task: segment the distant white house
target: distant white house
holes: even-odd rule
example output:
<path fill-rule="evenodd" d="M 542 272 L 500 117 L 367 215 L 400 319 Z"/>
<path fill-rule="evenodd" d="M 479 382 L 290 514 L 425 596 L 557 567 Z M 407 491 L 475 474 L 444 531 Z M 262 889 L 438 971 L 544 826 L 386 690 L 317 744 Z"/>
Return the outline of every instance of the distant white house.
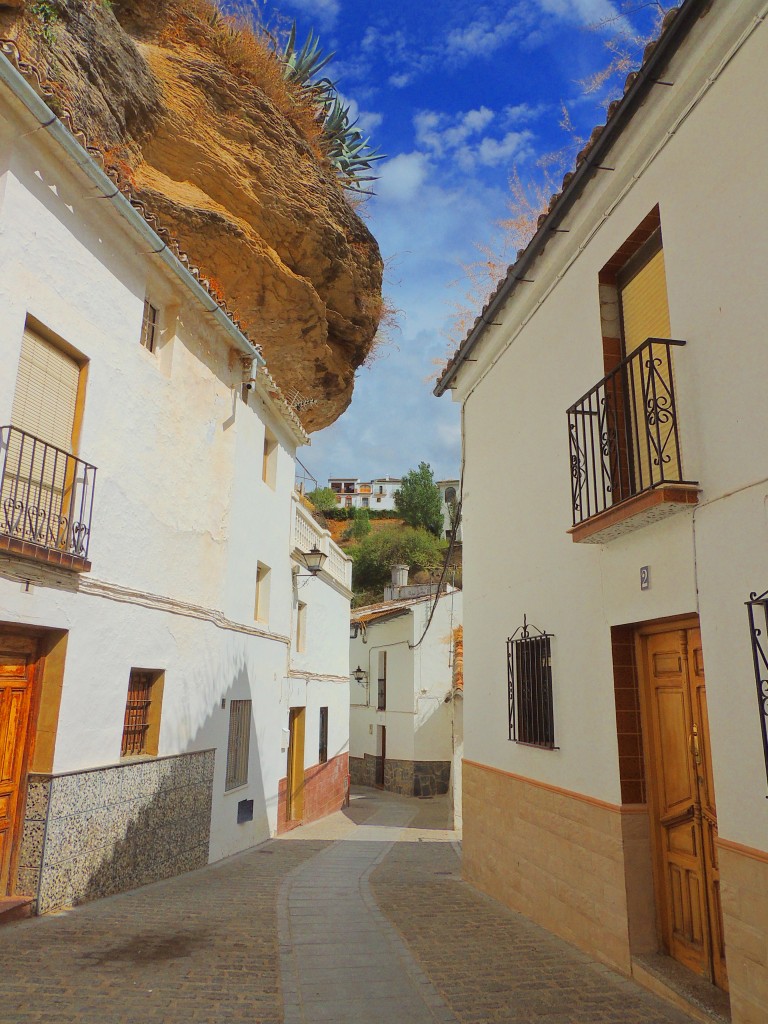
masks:
<path fill-rule="evenodd" d="M 402 483 L 402 478 L 387 476 L 362 482 L 358 477 L 330 477 L 327 486 L 336 493 L 339 506 L 350 508 L 364 508 L 373 511 L 396 511 L 395 496 Z M 444 536 L 450 537 L 452 528 L 451 508 L 457 502 L 461 483 L 456 479 L 434 481 L 441 491 Z M 462 537 L 459 528 L 458 541 Z"/>
<path fill-rule="evenodd" d="M 433 585 L 407 586 L 407 567 L 397 565 L 393 570 L 393 586 L 386 588 L 383 602 L 353 610 L 351 615 L 350 650 L 351 705 L 350 726 L 350 774 L 353 783 L 375 786 L 406 795 L 427 796 L 449 792 L 460 769 L 462 677 L 457 670 L 457 645 L 461 639 L 462 591 L 446 586 L 438 597 Z"/>

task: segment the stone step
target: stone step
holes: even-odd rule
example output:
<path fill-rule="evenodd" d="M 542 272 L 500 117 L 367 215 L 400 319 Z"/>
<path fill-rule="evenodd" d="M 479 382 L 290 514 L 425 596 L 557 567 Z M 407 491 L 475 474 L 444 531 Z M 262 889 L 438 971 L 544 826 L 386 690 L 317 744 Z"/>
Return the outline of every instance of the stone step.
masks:
<path fill-rule="evenodd" d="M 687 969 L 670 957 L 660 954 L 649 954 L 632 958 L 632 976 L 637 983 L 686 1012 L 702 1024 L 730 1024 L 731 1020 L 729 997 L 725 992 Z"/>
<path fill-rule="evenodd" d="M 29 896 L 14 896 L 12 897 L 0 897 L 0 926 L 32 916 L 34 902 L 34 898 Z"/>

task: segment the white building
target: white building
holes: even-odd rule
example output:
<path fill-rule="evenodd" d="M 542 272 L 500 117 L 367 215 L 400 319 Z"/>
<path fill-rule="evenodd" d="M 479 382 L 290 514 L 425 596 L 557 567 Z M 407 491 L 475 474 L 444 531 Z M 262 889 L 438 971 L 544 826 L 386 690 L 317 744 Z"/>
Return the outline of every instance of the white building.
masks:
<path fill-rule="evenodd" d="M 396 511 L 395 496 L 402 483 L 402 478 L 386 476 L 362 482 L 359 478 L 333 477 L 328 479 L 328 487 L 336 493 L 339 506 L 349 508 L 363 508 L 372 511 Z M 452 511 L 458 499 L 461 484 L 457 479 L 435 481 L 441 495 L 444 535 L 450 538 L 452 529 Z M 460 527 L 457 540 L 461 540 Z"/>
<path fill-rule="evenodd" d="M 0 782 L 0 910 L 11 897 L 32 897 L 39 913 L 123 889 L 216 860 L 259 843 L 283 827 L 340 806 L 347 782 L 349 561 L 301 506 L 293 492 L 295 451 L 309 440 L 250 342 L 51 112 L 9 60 L 0 56 L 0 359 L 0 661 L 0 762 L 12 767 Z M 301 553 L 318 547 L 328 558 L 315 579 L 302 566 Z"/>
<path fill-rule="evenodd" d="M 665 992 L 676 987 L 674 959 L 690 972 L 682 996 L 699 977 L 713 1006 L 729 986 L 733 1024 L 765 1023 L 768 1004 L 768 719 L 765 682 L 768 573 L 768 431 L 765 261 L 768 215 L 764 184 L 768 147 L 764 102 L 768 48 L 765 0 L 688 0 L 666 19 L 663 34 L 583 152 L 531 241 L 442 375 L 436 390 L 462 403 L 465 429 L 464 522 L 465 655 L 464 872 L 474 884 L 610 964 Z M 498 440 L 510 472 L 499 473 Z"/>
<path fill-rule="evenodd" d="M 350 726 L 350 775 L 353 783 L 384 788 L 404 795 L 427 796 L 450 792 L 454 775 L 454 752 L 461 745 L 460 716 L 457 723 L 454 704 L 461 702 L 460 686 L 454 686 L 455 648 L 462 617 L 462 592 L 448 586 L 437 598 L 434 586 L 407 586 L 407 566 L 393 568 L 393 586 L 387 588 L 384 602 L 355 609 L 351 613 L 350 650 L 351 705 Z"/>

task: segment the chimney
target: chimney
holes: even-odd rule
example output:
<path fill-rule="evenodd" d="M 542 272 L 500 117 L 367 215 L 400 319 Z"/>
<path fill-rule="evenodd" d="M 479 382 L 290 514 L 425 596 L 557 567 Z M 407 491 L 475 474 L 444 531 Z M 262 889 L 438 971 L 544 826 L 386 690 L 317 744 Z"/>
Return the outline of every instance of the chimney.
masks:
<path fill-rule="evenodd" d="M 396 564 L 391 567 L 392 585 L 393 588 L 408 586 L 408 581 L 409 565 Z"/>

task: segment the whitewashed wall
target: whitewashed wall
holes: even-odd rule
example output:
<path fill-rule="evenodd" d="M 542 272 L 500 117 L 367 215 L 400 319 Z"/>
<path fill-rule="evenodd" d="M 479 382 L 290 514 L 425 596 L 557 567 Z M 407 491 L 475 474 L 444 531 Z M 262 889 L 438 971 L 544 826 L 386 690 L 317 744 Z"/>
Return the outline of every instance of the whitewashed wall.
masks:
<path fill-rule="evenodd" d="M 368 673 L 369 687 L 367 692 L 352 681 L 352 703 L 350 717 L 350 754 L 356 757 L 376 753 L 376 725 L 386 725 L 386 757 L 393 759 L 428 761 L 449 761 L 452 757 L 451 703 L 445 704 L 445 698 L 451 691 L 452 669 L 449 661 L 451 629 L 461 623 L 462 593 L 458 591 L 441 598 L 425 640 L 415 651 L 410 648 L 422 635 L 430 607 L 428 601 L 409 607 L 403 615 L 383 621 L 369 623 L 364 643 L 361 633 L 350 642 L 349 663 L 350 675 L 359 665 Z M 378 652 L 387 650 L 387 710 L 383 712 L 376 710 L 377 694 Z M 355 704 L 366 699 L 368 704 Z"/>
<path fill-rule="evenodd" d="M 568 217 L 569 233 L 554 237 L 531 271 L 535 283 L 521 288 L 473 355 L 480 360 L 462 370 L 455 398 L 464 403 L 465 439 L 464 531 L 466 758 L 619 804 L 620 800 L 609 627 L 616 624 L 700 611 L 721 837 L 765 848 L 765 778 L 745 606 L 750 591 L 768 590 L 768 406 L 766 402 L 768 294 L 762 282 L 768 233 L 768 206 L 762 200 L 768 145 L 762 95 L 754 83 L 762 80 L 768 52 L 768 29 L 761 25 L 722 70 L 714 56 L 735 47 L 757 4 L 716 5 L 693 34 L 708 32 L 709 46 L 687 45 L 667 71 L 675 87 L 656 91 L 609 157 L 615 172 L 598 174 Z M 601 546 L 571 542 L 570 472 L 565 409 L 603 377 L 598 272 L 657 203 L 660 207 L 673 337 L 688 341 L 674 356 L 684 473 L 701 483 L 700 507 Z M 517 746 L 507 740 L 505 642 L 524 616 L 552 634 L 556 752 Z M 651 590 L 640 592 L 639 574 L 642 565 L 651 566 Z M 500 530 L 498 507 L 505 508 L 505 528 Z M 499 472 L 498 451 L 510 472 Z M 495 501 L 484 500 L 493 486 Z"/>
<path fill-rule="evenodd" d="M 241 359 L 175 280 L 164 276 L 106 201 L 93 202 L 93 192 L 41 131 L 24 136 L 27 126 L 8 110 L 0 119 L 0 338 L 0 424 L 9 423 L 24 321 L 30 315 L 90 360 L 78 456 L 98 467 L 88 574 L 47 573 L 31 593 L 23 593 L 18 578 L 25 564 L 34 578 L 38 565 L 0 557 L 0 620 L 70 631 L 53 771 L 60 772 L 114 763 L 119 756 L 130 667 L 165 669 L 160 755 L 217 747 L 211 858 L 226 856 L 268 837 L 276 829 L 278 780 L 287 772 L 282 736 L 297 697 L 292 691 L 294 669 L 309 709 L 308 738 L 321 706 L 330 706 L 329 752 L 346 749 L 348 702 L 347 674 L 348 596 L 320 581 L 308 581 L 309 633 L 306 653 L 290 658 L 295 593 L 290 554 L 295 441 L 281 417 L 254 391 L 246 404 L 240 399 Z M 229 794 L 223 793 L 230 700 L 253 700 L 249 784 Z M 145 293 L 164 311 L 158 353 L 150 354 L 139 343 Z M 271 566 L 270 611 L 266 622 L 253 620 L 258 561 Z M 279 441 L 277 475 L 274 489 L 261 480 L 265 425 Z M 236 825 L 236 803 L 254 799 L 254 822 Z M 307 764 L 317 763 L 317 743 L 307 741 Z"/>

